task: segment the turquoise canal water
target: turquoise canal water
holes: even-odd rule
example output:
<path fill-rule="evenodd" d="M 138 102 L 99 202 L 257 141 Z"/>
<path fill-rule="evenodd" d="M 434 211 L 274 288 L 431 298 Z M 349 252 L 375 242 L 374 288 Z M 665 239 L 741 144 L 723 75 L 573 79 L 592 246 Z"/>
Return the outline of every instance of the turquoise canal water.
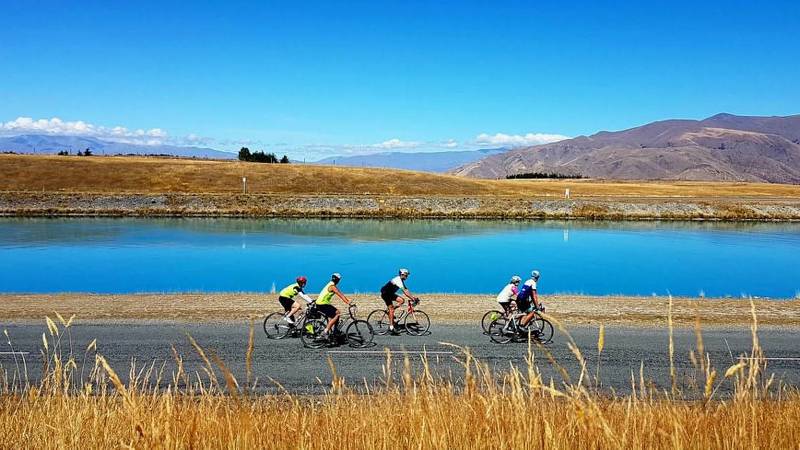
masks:
<path fill-rule="evenodd" d="M 343 273 L 342 288 L 345 292 L 376 292 L 401 266 L 411 269 L 408 287 L 419 292 L 492 293 L 499 290 L 512 274 L 526 275 L 533 269 L 541 270 L 540 293 L 555 293 L 714 296 L 760 296 L 780 298 L 795 297 L 800 291 L 800 224 L 765 224 L 588 222 L 329 220 L 267 219 L 0 219 L 0 292 L 52 293 L 69 291 L 111 293 L 213 291 L 267 291 L 285 286 L 299 274 L 309 276 L 309 292 L 317 293 L 332 271 Z"/>

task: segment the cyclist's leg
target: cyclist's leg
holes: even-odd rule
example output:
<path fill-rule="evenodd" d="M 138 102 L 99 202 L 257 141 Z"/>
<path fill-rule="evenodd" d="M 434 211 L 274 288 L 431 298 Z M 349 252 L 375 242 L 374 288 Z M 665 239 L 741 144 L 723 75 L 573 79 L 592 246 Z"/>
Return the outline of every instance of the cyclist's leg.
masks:
<path fill-rule="evenodd" d="M 505 316 L 507 317 L 509 312 L 510 312 L 511 307 L 511 303 L 510 301 L 508 302 L 498 302 L 498 303 L 501 307 Z"/>
<path fill-rule="evenodd" d="M 394 317 L 395 313 L 394 300 L 395 295 L 391 294 L 386 294 L 382 293 L 381 298 L 384 302 L 386 306 L 388 314 L 389 320 L 389 328 L 390 332 L 394 332 L 394 321 L 395 323 Z"/>
<path fill-rule="evenodd" d="M 293 300 L 286 297 L 284 297 L 280 296 L 278 300 L 281 305 L 284 309 L 285 315 L 284 314 L 284 319 L 288 321 L 291 321 L 291 314 L 288 313 L 292 310 L 293 302 L 294 304 Z"/>
<path fill-rule="evenodd" d="M 320 311 L 328 318 L 328 322 L 326 327 L 324 331 L 325 334 L 329 334 L 339 318 L 340 314 L 339 310 L 331 305 L 320 305 Z"/>
<path fill-rule="evenodd" d="M 294 319 L 296 315 L 301 309 L 301 305 L 298 301 L 294 301 L 292 305 L 291 311 L 289 312 L 288 316 Z"/>
<path fill-rule="evenodd" d="M 403 305 L 404 299 L 400 296 L 395 296 L 394 301 L 392 302 L 390 318 L 390 331 L 395 331 L 396 320 L 395 319 L 395 313 L 398 308 Z"/>
<path fill-rule="evenodd" d="M 526 314 L 520 321 L 520 326 L 525 327 L 532 320 L 534 313 L 533 305 L 530 303 L 526 303 L 523 305 L 521 305 L 521 311 Z"/>

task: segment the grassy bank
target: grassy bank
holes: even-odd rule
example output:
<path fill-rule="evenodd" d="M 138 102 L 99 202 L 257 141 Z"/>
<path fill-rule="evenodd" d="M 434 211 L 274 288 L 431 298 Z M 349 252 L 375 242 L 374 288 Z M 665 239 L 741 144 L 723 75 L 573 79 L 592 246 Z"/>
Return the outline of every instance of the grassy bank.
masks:
<path fill-rule="evenodd" d="M 109 295 L 71 294 L 26 295 L 0 294 L 0 302 L 3 306 L 3 320 L 38 320 L 55 311 L 67 316 L 73 314 L 85 321 L 163 320 L 200 322 L 205 321 L 242 321 L 263 319 L 265 313 L 279 309 L 275 294 L 238 293 Z M 666 322 L 669 298 L 665 297 L 634 297 L 557 295 L 542 297 L 549 313 L 567 325 L 593 324 L 648 325 L 662 325 Z M 673 302 L 673 319 L 676 324 L 692 326 L 698 317 L 707 325 L 740 325 L 750 320 L 749 301 L 740 299 L 717 299 L 675 298 Z M 496 307 L 494 296 L 467 294 L 421 294 L 423 301 L 420 308 L 428 312 L 435 323 L 477 323 L 486 311 Z M 754 300 L 762 324 L 782 326 L 800 326 L 800 300 Z M 371 310 L 384 307 L 376 294 L 356 294 L 351 296 L 359 304 L 361 313 L 365 315 Z"/>
<path fill-rule="evenodd" d="M 549 218 L 628 219 L 800 220 L 800 186 L 750 183 L 696 182 L 630 182 L 587 180 L 480 180 L 428 173 L 383 169 L 284 164 L 270 164 L 133 157 L 75 157 L 0 155 L 0 214 L 24 216 L 86 215 L 125 216 L 370 217 L 445 217 L 542 219 Z M 242 193 L 242 177 L 247 177 L 247 194 Z M 566 188 L 570 190 L 570 199 L 563 199 Z"/>
<path fill-rule="evenodd" d="M 684 381 L 673 374 L 671 388 L 659 391 L 646 376 L 646 368 L 631 372 L 631 394 L 619 395 L 602 389 L 602 366 L 588 367 L 584 354 L 591 351 L 601 361 L 605 343 L 602 327 L 595 348 L 582 349 L 570 344 L 579 369 L 571 374 L 549 356 L 546 348 L 530 343 L 525 365 L 497 372 L 464 349 L 457 349 L 462 370 L 444 378 L 431 376 L 423 354 L 421 370 L 412 370 L 408 357 L 387 355 L 382 379 L 372 384 L 339 378 L 332 362 L 333 381 L 323 396 L 257 395 L 250 390 L 257 382 L 251 374 L 253 331 L 243 357 L 248 368 L 246 378 L 238 380 L 212 352 L 192 342 L 204 367 L 202 372 L 186 373 L 181 355 L 175 354 L 176 370 L 166 374 L 157 364 L 128 368 L 130 381 L 125 384 L 92 343 L 84 350 L 66 346 L 73 320 L 59 317 L 47 320 L 49 332 L 43 335 L 43 363 L 48 375 L 36 386 L 25 384 L 21 368 L 0 376 L 0 442 L 10 448 L 101 448 L 118 447 L 141 448 L 549 448 L 794 448 L 800 440 L 800 393 L 774 380 L 768 373 L 758 339 L 758 319 L 751 304 L 752 351 L 718 368 L 704 349 L 702 335 L 698 327 L 696 348 L 692 351 L 693 375 Z M 555 379 L 544 379 L 540 365 L 554 365 L 560 375 Z M 672 358 L 673 345 L 671 337 L 665 352 Z M 390 375 L 397 364 L 404 368 L 396 376 Z"/>

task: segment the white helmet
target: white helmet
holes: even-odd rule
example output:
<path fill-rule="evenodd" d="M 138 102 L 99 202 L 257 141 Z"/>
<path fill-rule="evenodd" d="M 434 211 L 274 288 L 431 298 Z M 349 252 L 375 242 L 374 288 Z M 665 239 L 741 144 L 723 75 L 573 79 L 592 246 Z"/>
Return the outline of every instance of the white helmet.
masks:
<path fill-rule="evenodd" d="M 341 274 L 339 273 L 334 273 L 331 275 L 332 281 L 339 281 L 341 278 Z"/>
<path fill-rule="evenodd" d="M 514 277 L 513 275 L 510 282 L 513 284 L 515 284 L 521 282 L 521 278 L 519 276 L 515 275 Z"/>
<path fill-rule="evenodd" d="M 540 276 L 540 272 L 537 270 L 533 270 L 531 273 L 531 277 L 537 280 L 538 280 Z"/>
<path fill-rule="evenodd" d="M 402 268 L 400 269 L 399 270 L 399 275 L 404 275 L 408 276 L 410 273 L 408 269 Z"/>

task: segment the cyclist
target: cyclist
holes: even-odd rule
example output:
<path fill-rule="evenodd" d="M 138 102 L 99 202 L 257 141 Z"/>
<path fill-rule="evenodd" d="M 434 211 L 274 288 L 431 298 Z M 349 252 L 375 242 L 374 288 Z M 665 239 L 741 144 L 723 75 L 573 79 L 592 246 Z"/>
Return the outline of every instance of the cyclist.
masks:
<path fill-rule="evenodd" d="M 516 300 L 516 296 L 517 296 L 519 292 L 518 287 L 521 281 L 520 277 L 515 275 L 511 279 L 509 283 L 501 290 L 496 299 L 498 303 L 503 309 L 506 314 L 510 311 L 511 305 L 512 300 Z"/>
<path fill-rule="evenodd" d="M 401 306 L 404 302 L 403 297 L 397 294 L 400 290 L 414 305 L 418 302 L 418 298 L 414 297 L 405 285 L 405 281 L 408 277 L 410 273 L 408 269 L 399 269 L 398 275 L 387 282 L 381 289 L 381 297 L 387 306 L 390 326 L 389 332 L 394 335 L 398 334 L 395 328 L 395 307 L 394 302 L 397 302 L 397 307 Z"/>
<path fill-rule="evenodd" d="M 283 320 L 291 324 L 295 324 L 294 318 L 297 312 L 299 312 L 301 308 L 301 304 L 293 299 L 298 295 L 309 304 L 315 301 L 305 294 L 303 290 L 307 282 L 307 278 L 304 276 L 299 276 L 294 283 L 286 287 L 279 292 L 279 297 L 278 299 L 287 314 L 285 314 Z"/>
<path fill-rule="evenodd" d="M 338 320 L 340 316 L 339 310 L 332 305 L 331 301 L 334 295 L 338 296 L 343 301 L 348 305 L 352 303 L 337 287 L 338 283 L 341 279 L 340 273 L 333 273 L 331 276 L 331 281 L 327 283 L 320 293 L 316 300 L 317 310 L 329 319 L 321 338 L 327 338 Z"/>
<path fill-rule="evenodd" d="M 531 274 L 531 278 L 525 282 L 517 297 L 517 304 L 519 308 L 526 316 L 521 319 L 520 324 L 524 328 L 533 319 L 535 310 L 544 310 L 542 309 L 538 300 L 537 285 L 541 273 L 537 270 L 533 270 Z"/>

